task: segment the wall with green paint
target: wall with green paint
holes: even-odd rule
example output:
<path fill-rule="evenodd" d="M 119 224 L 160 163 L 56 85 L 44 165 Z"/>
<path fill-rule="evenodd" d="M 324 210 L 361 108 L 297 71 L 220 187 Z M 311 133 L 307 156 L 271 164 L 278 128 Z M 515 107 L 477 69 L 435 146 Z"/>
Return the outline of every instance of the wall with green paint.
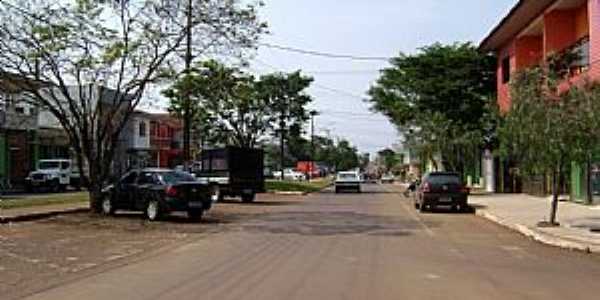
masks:
<path fill-rule="evenodd" d="M 585 172 L 584 168 L 580 165 L 576 163 L 572 163 L 571 168 L 570 184 L 571 188 L 571 200 L 579 202 L 584 200 L 586 195 L 584 183 L 585 177 Z"/>

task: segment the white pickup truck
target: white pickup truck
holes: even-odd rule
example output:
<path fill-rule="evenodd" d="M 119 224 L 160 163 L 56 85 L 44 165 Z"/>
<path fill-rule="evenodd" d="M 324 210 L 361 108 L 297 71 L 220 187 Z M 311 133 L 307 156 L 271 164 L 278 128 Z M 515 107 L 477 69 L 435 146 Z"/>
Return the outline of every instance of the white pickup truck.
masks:
<path fill-rule="evenodd" d="M 45 159 L 39 161 L 36 170 L 31 172 L 25 180 L 25 186 L 27 191 L 34 191 L 41 188 L 49 189 L 54 192 L 65 191 L 69 185 L 78 190 L 81 188 L 80 176 L 78 167 L 70 160 L 66 159 Z"/>

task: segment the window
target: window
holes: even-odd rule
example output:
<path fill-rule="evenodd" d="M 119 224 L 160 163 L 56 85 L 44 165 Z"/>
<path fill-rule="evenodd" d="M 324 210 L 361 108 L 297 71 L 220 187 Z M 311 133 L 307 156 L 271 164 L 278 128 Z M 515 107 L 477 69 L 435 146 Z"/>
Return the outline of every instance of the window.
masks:
<path fill-rule="evenodd" d="M 16 106 L 15 108 L 15 112 L 18 114 L 23 114 L 21 115 L 25 114 L 25 108 L 21 106 Z"/>
<path fill-rule="evenodd" d="M 510 56 L 508 56 L 502 60 L 502 83 L 508 83 L 510 80 L 510 71 L 511 73 L 510 67 L 511 69 L 510 62 Z"/>
<path fill-rule="evenodd" d="M 138 184 L 152 184 L 156 183 L 154 173 L 149 172 L 145 172 L 141 174 L 139 180 L 138 179 Z"/>
<path fill-rule="evenodd" d="M 566 51 L 570 51 L 574 56 L 574 60 L 571 64 L 570 69 L 571 74 L 574 75 L 580 74 L 589 68 L 590 60 L 590 44 L 589 37 L 586 37 L 580 40 L 569 49 Z"/>
<path fill-rule="evenodd" d="M 154 121 L 153 120 L 150 124 L 150 135 L 153 136 L 157 136 L 157 123 Z"/>
<path fill-rule="evenodd" d="M 61 168 L 62 170 L 66 170 L 69 169 L 70 165 L 70 163 L 68 162 L 61 162 Z"/>
<path fill-rule="evenodd" d="M 139 124 L 139 136 L 141 137 L 145 137 L 147 134 L 147 127 L 145 122 L 144 121 L 140 121 Z"/>
<path fill-rule="evenodd" d="M 137 177 L 137 172 L 132 172 L 127 174 L 121 179 L 122 184 L 130 184 L 134 183 Z"/>
<path fill-rule="evenodd" d="M 176 171 L 174 172 L 168 172 L 160 173 L 160 175 L 159 175 L 164 183 L 169 184 L 176 184 L 182 182 L 193 182 L 197 180 L 190 174 L 183 172 Z"/>
<path fill-rule="evenodd" d="M 42 170 L 53 169 L 58 169 L 60 164 L 56 161 L 40 161 L 38 165 L 38 168 Z"/>

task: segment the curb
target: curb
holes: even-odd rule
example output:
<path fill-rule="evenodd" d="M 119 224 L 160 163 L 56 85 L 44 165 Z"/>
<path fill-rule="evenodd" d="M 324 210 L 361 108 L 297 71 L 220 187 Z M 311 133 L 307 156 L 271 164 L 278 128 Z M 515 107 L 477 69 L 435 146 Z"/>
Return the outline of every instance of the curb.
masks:
<path fill-rule="evenodd" d="M 486 211 L 476 210 L 475 214 L 488 220 L 519 233 L 540 243 L 564 249 L 580 251 L 587 253 L 600 253 L 600 247 L 579 242 L 566 240 L 567 239 L 562 238 L 530 228 L 522 224 L 516 224 L 504 221 L 503 219 Z"/>
<path fill-rule="evenodd" d="M 13 216 L 8 217 L 0 216 L 0 224 L 5 224 L 19 222 L 31 221 L 38 220 L 60 215 L 72 214 L 79 213 L 88 212 L 91 210 L 88 208 L 83 208 L 80 207 L 76 208 L 66 209 L 43 212 L 37 212 L 19 215 Z"/>
<path fill-rule="evenodd" d="M 304 196 L 309 194 L 308 192 L 292 191 L 275 191 L 270 193 L 272 194 L 286 196 Z"/>

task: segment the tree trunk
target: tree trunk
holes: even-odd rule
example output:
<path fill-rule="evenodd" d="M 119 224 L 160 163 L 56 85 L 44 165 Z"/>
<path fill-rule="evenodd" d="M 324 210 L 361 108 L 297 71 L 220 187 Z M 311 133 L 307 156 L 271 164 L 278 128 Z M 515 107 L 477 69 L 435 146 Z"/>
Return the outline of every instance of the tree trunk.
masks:
<path fill-rule="evenodd" d="M 557 171 L 556 168 L 553 172 L 552 181 L 553 189 L 552 202 L 551 204 L 550 219 L 549 223 L 553 225 L 558 224 L 556 223 L 556 219 L 558 204 L 558 196 L 560 187 L 559 186 L 559 178 L 561 170 L 560 166 Z"/>
<path fill-rule="evenodd" d="M 93 181 L 93 185 L 89 186 L 89 194 L 90 208 L 92 212 L 97 213 L 101 213 L 102 211 L 102 203 L 101 205 L 102 197 L 102 186 Z"/>
<path fill-rule="evenodd" d="M 281 179 L 283 182 L 284 178 L 284 168 L 285 152 L 284 154 L 285 147 L 285 143 L 284 130 L 285 129 L 281 128 L 280 139 L 280 160 L 281 168 L 280 166 L 281 172 Z"/>
<path fill-rule="evenodd" d="M 592 167 L 591 164 L 591 158 L 589 155 L 586 164 L 586 203 L 588 204 L 592 204 L 593 202 L 592 180 L 591 171 Z"/>

